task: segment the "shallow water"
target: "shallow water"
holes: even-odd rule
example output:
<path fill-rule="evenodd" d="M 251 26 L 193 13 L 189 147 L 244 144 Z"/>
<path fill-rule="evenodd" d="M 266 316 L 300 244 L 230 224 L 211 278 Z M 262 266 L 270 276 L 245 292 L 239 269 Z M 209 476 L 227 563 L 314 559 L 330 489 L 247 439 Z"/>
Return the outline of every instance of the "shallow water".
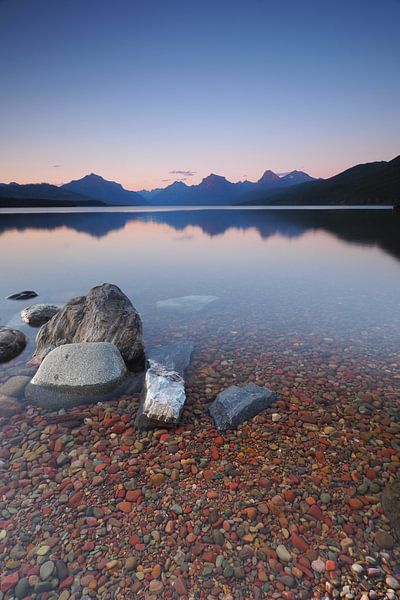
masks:
<path fill-rule="evenodd" d="M 36 213 L 0 214 L 0 323 L 14 325 L 29 334 L 30 344 L 22 356 L 0 367 L 0 381 L 20 371 L 32 352 L 35 329 L 22 324 L 18 314 L 24 307 L 37 302 L 64 302 L 74 296 L 86 293 L 92 286 L 106 282 L 116 283 L 129 297 L 142 316 L 147 345 L 181 339 L 193 341 L 202 367 L 224 363 L 224 373 L 218 377 L 226 382 L 255 380 L 267 384 L 273 370 L 295 371 L 298 378 L 316 376 L 318 360 L 332 365 L 332 380 L 339 384 L 344 372 L 360 368 L 365 377 L 362 387 L 377 386 L 388 380 L 395 386 L 400 373 L 399 341 L 400 323 L 400 218 L 389 210 L 237 210 L 223 209 L 116 212 L 102 211 L 86 212 L 62 209 L 51 214 Z M 218 298 L 204 306 L 166 308 L 162 301 L 182 296 L 213 296 Z M 24 302 L 5 300 L 7 294 L 31 288 L 39 294 L 38 298 Z M 212 377 L 202 385 L 202 394 L 212 396 Z"/>
<path fill-rule="evenodd" d="M 14 374 L 26 372 L 26 362 L 33 350 L 36 329 L 23 325 L 18 314 L 28 303 L 64 301 L 104 281 L 116 283 L 128 294 L 142 315 L 147 345 L 183 340 L 194 342 L 193 362 L 185 374 L 187 399 L 180 426 L 169 431 L 135 432 L 133 424 L 140 398 L 133 393 L 89 406 L 70 408 L 65 416 L 31 406 L 3 425 L 0 434 L 0 577 L 3 589 L 17 582 L 39 599 L 44 589 L 69 588 L 72 597 L 147 598 L 153 590 L 165 590 L 165 597 L 176 597 L 177 584 L 193 598 L 217 597 L 236 599 L 338 597 L 349 590 L 348 597 L 395 598 L 384 590 L 400 585 L 400 555 L 387 520 L 398 522 L 397 495 L 388 484 L 398 478 L 400 445 L 399 402 L 400 367 L 399 336 L 400 255 L 399 218 L 388 210 L 222 210 L 153 211 L 0 215 L 0 323 L 11 323 L 29 334 L 30 344 L 21 356 L 0 367 L 0 384 Z M 207 408 L 216 395 L 230 384 L 254 381 L 277 392 L 275 405 L 237 429 L 218 435 Z M 35 289 L 40 296 L 28 302 L 6 301 L 5 295 L 26 289 Z M 49 582 L 21 575 L 52 567 L 56 559 L 56 570 Z"/>

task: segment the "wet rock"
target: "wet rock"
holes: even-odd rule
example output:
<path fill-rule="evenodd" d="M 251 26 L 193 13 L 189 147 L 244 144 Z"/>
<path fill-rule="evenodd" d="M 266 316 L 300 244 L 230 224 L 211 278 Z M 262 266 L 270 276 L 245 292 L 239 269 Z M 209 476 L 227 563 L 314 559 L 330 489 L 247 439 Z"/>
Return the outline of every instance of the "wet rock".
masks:
<path fill-rule="evenodd" d="M 218 430 L 222 431 L 231 428 L 235 428 L 243 422 L 253 417 L 271 405 L 277 398 L 276 393 L 266 388 L 258 386 L 254 383 L 250 383 L 240 387 L 234 385 L 227 388 L 217 396 L 215 400 L 211 405 L 209 409 Z"/>
<path fill-rule="evenodd" d="M 389 532 L 383 531 L 378 531 L 375 536 L 375 542 L 380 549 L 391 549 L 395 545 L 395 541 L 393 537 Z"/>
<path fill-rule="evenodd" d="M 6 593 L 16 585 L 18 581 L 18 574 L 19 573 L 15 572 L 1 578 L 0 585 L 0 590 L 2 593 Z"/>
<path fill-rule="evenodd" d="M 183 377 L 184 373 L 190 362 L 193 349 L 193 344 L 190 342 L 178 342 L 156 347 L 149 350 L 147 357 L 149 361 L 160 364 L 168 370 L 178 372 Z"/>
<path fill-rule="evenodd" d="M 7 299 L 12 300 L 24 300 L 33 298 L 38 296 L 38 294 L 34 291 L 28 290 L 20 292 L 11 294 L 12 295 L 7 296 Z"/>
<path fill-rule="evenodd" d="M 33 326 L 40 326 L 44 324 L 50 320 L 53 316 L 59 312 L 62 306 L 58 305 L 48 304 L 36 304 L 26 308 L 22 310 L 20 315 L 22 320 L 26 323 Z"/>
<path fill-rule="evenodd" d="M 397 579 L 392 576 L 388 575 L 385 580 L 386 585 L 390 588 L 394 590 L 400 590 L 400 583 Z"/>
<path fill-rule="evenodd" d="M 91 289 L 87 295 L 72 299 L 49 321 L 41 327 L 36 338 L 36 349 L 34 357 L 40 363 L 50 351 L 59 346 L 70 343 L 91 342 L 108 342 L 114 344 L 119 350 L 125 362 L 130 369 L 138 371 L 143 369 L 145 360 L 141 318 L 130 301 L 116 285 L 106 283 Z"/>
<path fill-rule="evenodd" d="M 290 562 L 292 558 L 290 553 L 283 544 L 277 545 L 276 552 L 280 560 L 284 562 Z"/>
<path fill-rule="evenodd" d="M 385 515 L 389 521 L 398 540 L 400 540 L 400 481 L 398 480 L 387 485 L 384 489 L 381 496 L 382 507 Z"/>
<path fill-rule="evenodd" d="M 93 343 L 66 344 L 55 349 L 45 358 L 37 372 L 27 387 L 25 394 L 28 401 L 44 408 L 51 409 L 63 408 L 81 403 L 97 402 L 101 397 L 117 390 L 126 379 L 127 371 L 123 360 L 119 351 L 113 344 L 105 342 Z"/>
<path fill-rule="evenodd" d="M 40 577 L 43 581 L 47 580 L 51 577 L 55 570 L 55 565 L 53 561 L 45 561 L 40 567 Z"/>
<path fill-rule="evenodd" d="M 219 299 L 215 296 L 191 295 L 163 300 L 157 302 L 157 308 L 166 310 L 179 311 L 185 313 L 189 313 L 198 312 L 210 304 Z"/>
<path fill-rule="evenodd" d="M 14 376 L 9 379 L 3 384 L 0 387 L 0 396 L 2 395 L 17 398 L 23 396 L 26 385 L 30 382 L 30 377 L 26 376 Z"/>
<path fill-rule="evenodd" d="M 0 395 L 0 417 L 7 418 L 14 416 L 22 411 L 22 405 L 14 398 L 9 397 Z"/>
<path fill-rule="evenodd" d="M 25 347 L 27 343 L 27 338 L 22 332 L 12 328 L 6 327 L 0 327 L 0 362 L 4 362 L 10 360 L 20 354 Z"/>
<path fill-rule="evenodd" d="M 182 377 L 175 371 L 170 371 L 161 365 L 150 361 L 150 368 L 146 371 L 145 380 L 141 402 L 135 422 L 136 429 L 148 429 L 162 425 L 172 425 L 178 423 L 186 400 L 184 381 Z"/>
<path fill-rule="evenodd" d="M 25 598 L 28 594 L 30 588 L 29 581 L 27 577 L 22 577 L 18 582 L 14 590 L 14 594 L 16 598 L 21 599 Z"/>

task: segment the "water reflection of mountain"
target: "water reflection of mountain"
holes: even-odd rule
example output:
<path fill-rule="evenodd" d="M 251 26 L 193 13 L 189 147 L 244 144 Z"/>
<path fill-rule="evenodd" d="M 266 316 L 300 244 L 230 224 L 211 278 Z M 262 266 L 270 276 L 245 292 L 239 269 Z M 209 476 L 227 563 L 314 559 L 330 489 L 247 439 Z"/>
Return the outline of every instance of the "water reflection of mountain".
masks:
<path fill-rule="evenodd" d="M 228 210 L 206 210 L 134 213 L 70 213 L 48 214 L 4 214 L 0 216 L 0 235 L 11 230 L 23 231 L 29 229 L 53 230 L 61 227 L 65 227 L 100 238 L 113 231 L 122 229 L 129 223 L 135 221 L 167 224 L 178 231 L 190 226 L 197 226 L 206 234 L 212 237 L 222 234 L 229 229 L 256 229 L 263 239 L 279 234 L 288 237 L 296 237 L 310 230 L 322 229 L 344 240 L 358 244 L 377 245 L 384 250 L 400 259 L 400 217 L 391 211 L 381 210 L 348 210 L 344 211 L 328 210 Z"/>

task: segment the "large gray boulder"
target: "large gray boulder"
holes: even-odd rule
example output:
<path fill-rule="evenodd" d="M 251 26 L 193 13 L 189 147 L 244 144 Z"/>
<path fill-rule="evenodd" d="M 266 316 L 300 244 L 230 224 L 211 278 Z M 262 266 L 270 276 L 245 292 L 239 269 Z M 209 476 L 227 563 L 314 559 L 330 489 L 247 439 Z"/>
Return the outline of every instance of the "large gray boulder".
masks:
<path fill-rule="evenodd" d="M 276 393 L 266 388 L 258 386 L 254 383 L 250 383 L 240 387 L 234 385 L 227 388 L 222 392 L 218 394 L 216 398 L 209 408 L 210 413 L 214 420 L 216 427 L 219 431 L 235 428 L 245 421 L 252 418 L 259 413 L 270 406 L 277 398 Z"/>
<path fill-rule="evenodd" d="M 162 426 L 170 426 L 178 423 L 186 400 L 186 396 L 183 375 L 190 362 L 193 349 L 192 342 L 178 342 L 152 348 L 148 353 L 148 360 L 149 368 L 146 373 L 141 399 L 135 422 L 135 428 L 142 430 L 146 430 Z"/>
<path fill-rule="evenodd" d="M 4 362 L 10 360 L 20 354 L 25 347 L 27 343 L 27 339 L 25 335 L 20 331 L 12 328 L 6 327 L 0 327 L 0 362 Z"/>
<path fill-rule="evenodd" d="M 58 305 L 48 304 L 36 304 L 28 307 L 22 310 L 20 314 L 22 321 L 32 326 L 40 326 L 44 324 L 50 320 L 53 316 L 59 312 L 62 306 Z"/>
<path fill-rule="evenodd" d="M 144 370 L 145 362 L 144 347 L 141 318 L 129 300 L 118 287 L 112 284 L 105 283 L 90 290 L 87 295 L 75 298 L 69 301 L 53 318 L 40 328 L 36 338 L 36 347 L 34 358 L 39 364 L 52 349 L 69 343 L 92 342 L 108 342 L 114 344 L 119 350 L 128 368 L 134 371 Z"/>
<path fill-rule="evenodd" d="M 97 402 L 120 392 L 127 381 L 128 372 L 119 350 L 112 344 L 107 342 L 87 343 L 67 344 L 57 347 L 46 356 L 35 375 L 27 386 L 25 392 L 25 396 L 28 402 L 49 409 L 58 409 L 76 405 L 76 404 Z"/>

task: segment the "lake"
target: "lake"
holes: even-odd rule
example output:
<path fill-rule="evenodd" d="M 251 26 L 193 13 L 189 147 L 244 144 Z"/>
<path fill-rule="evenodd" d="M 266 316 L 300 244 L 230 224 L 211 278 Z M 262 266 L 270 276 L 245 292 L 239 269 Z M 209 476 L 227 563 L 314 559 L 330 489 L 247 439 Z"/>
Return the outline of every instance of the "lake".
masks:
<path fill-rule="evenodd" d="M 32 374 L 25 364 L 33 351 L 36 329 L 22 323 L 19 314 L 25 306 L 39 302 L 62 303 L 104 282 L 116 283 L 130 298 L 142 316 L 146 346 L 189 340 L 195 345 L 191 364 L 185 373 L 187 401 L 179 427 L 138 432 L 133 426 L 140 396 L 129 392 L 117 398 L 53 413 L 31 405 L 0 424 L 0 533 L 1 585 L 6 597 L 59 598 L 179 598 L 235 600 L 294 599 L 349 597 L 394 599 L 400 586 L 400 552 L 393 536 L 400 531 L 399 474 L 400 460 L 399 388 L 400 380 L 400 217 L 385 209 L 356 210 L 262 209 L 109 210 L 0 213 L 0 322 L 22 329 L 30 338 L 23 354 L 0 367 L 0 384 L 16 374 Z M 207 408 L 223 388 L 251 382 L 268 387 L 279 395 L 273 405 L 237 428 L 218 433 Z M 6 300 L 8 294 L 32 288 L 39 296 L 27 302 Z M 173 299 L 188 297 L 184 305 Z"/>
<path fill-rule="evenodd" d="M 388 210 L 223 209 L 164 209 L 156 211 L 103 209 L 56 209 L 49 215 L 41 210 L 0 215 L 0 255 L 2 259 L 0 287 L 0 322 L 20 326 L 32 339 L 28 349 L 15 361 L 18 365 L 31 353 L 35 329 L 20 323 L 19 310 L 36 302 L 63 303 L 72 297 L 86 293 L 93 286 L 106 282 L 115 283 L 128 295 L 142 316 L 147 344 L 152 344 L 175 339 L 189 339 L 195 343 L 198 353 L 209 353 L 210 361 L 227 354 L 232 362 L 230 371 L 240 380 L 252 374 L 258 378 L 275 364 L 307 371 L 307 361 L 318 355 L 339 355 L 350 366 L 362 357 L 367 371 L 379 380 L 383 372 L 398 372 L 397 355 L 400 318 L 400 254 L 399 217 Z M 189 295 L 212 296 L 219 298 L 198 312 L 162 309 L 157 306 L 157 301 Z M 40 296 L 27 302 L 5 300 L 6 295 L 24 289 L 34 289 Z M 0 366 L 3 379 L 13 363 Z"/>

